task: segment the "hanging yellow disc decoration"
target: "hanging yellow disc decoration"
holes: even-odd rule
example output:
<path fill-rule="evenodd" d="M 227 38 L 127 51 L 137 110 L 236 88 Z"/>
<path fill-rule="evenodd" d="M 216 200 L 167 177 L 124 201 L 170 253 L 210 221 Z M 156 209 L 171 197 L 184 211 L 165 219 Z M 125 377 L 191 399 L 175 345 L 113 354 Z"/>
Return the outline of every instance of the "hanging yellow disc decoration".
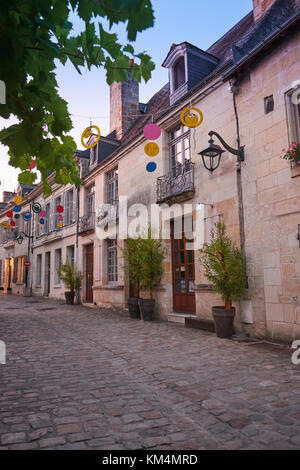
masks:
<path fill-rule="evenodd" d="M 84 147 L 88 149 L 92 148 L 92 147 L 96 146 L 100 138 L 100 131 L 99 127 L 95 125 L 91 125 L 84 130 L 81 136 L 81 142 Z M 86 145 L 83 139 L 88 139 L 91 137 L 92 133 L 92 128 L 96 129 L 97 131 L 97 138 L 93 142 L 91 145 Z"/>
<path fill-rule="evenodd" d="M 22 202 L 23 199 L 22 196 L 19 195 L 15 197 L 14 200 L 15 204 L 18 205 Z"/>
<path fill-rule="evenodd" d="M 198 108 L 194 107 L 185 107 L 181 113 L 180 118 L 183 125 L 189 127 L 193 128 L 197 127 L 202 123 L 203 119 L 203 114 Z"/>
<path fill-rule="evenodd" d="M 58 222 L 58 224 L 57 224 L 59 228 L 62 228 L 63 227 L 63 223 L 62 222 Z"/>
<path fill-rule="evenodd" d="M 160 149 L 159 148 L 158 144 L 154 142 L 149 142 L 144 146 L 144 150 L 147 155 L 151 157 L 154 157 L 158 155 Z"/>

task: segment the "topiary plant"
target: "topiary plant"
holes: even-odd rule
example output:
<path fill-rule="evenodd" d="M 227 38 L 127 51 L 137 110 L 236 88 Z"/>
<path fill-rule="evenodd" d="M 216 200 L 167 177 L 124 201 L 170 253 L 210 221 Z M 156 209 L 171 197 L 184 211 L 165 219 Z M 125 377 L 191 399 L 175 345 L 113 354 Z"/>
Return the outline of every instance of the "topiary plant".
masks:
<path fill-rule="evenodd" d="M 140 290 L 142 270 L 143 265 L 142 262 L 141 253 L 142 245 L 141 240 L 141 236 L 131 238 L 127 238 L 125 242 L 125 246 L 122 250 L 126 264 L 124 265 L 124 269 L 127 274 L 130 281 L 132 283 L 136 286 L 137 292 L 137 296 L 140 297 Z"/>
<path fill-rule="evenodd" d="M 203 248 L 199 250 L 202 256 L 200 261 L 204 268 L 207 279 L 212 282 L 213 289 L 222 296 L 225 302 L 225 309 L 228 310 L 232 308 L 232 302 L 237 300 L 241 297 L 245 287 L 246 275 L 245 260 L 241 251 L 230 237 L 226 235 L 226 228 L 224 222 L 219 222 L 211 232 L 211 240 L 209 244 L 205 244 Z"/>
<path fill-rule="evenodd" d="M 140 247 L 139 254 L 141 262 L 140 287 L 144 290 L 149 290 L 150 295 L 150 299 L 153 299 L 153 290 L 155 285 L 160 278 L 163 272 L 162 263 L 165 256 L 164 252 L 163 243 L 161 239 L 154 239 L 150 228 L 148 228 L 147 237 L 140 237 Z"/>
<path fill-rule="evenodd" d="M 76 266 L 67 262 L 65 263 L 60 265 L 58 269 L 58 273 L 66 288 L 73 292 L 77 289 L 80 288 L 83 277 L 80 271 L 77 271 Z"/>

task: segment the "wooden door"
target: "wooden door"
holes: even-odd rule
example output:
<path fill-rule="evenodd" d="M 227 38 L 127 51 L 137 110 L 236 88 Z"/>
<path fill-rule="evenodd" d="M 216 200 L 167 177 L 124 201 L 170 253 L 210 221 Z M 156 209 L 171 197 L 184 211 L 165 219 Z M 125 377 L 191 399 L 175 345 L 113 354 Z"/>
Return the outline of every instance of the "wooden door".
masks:
<path fill-rule="evenodd" d="M 172 268 L 173 290 L 173 306 L 174 312 L 192 313 L 196 313 L 194 286 L 194 281 L 195 277 L 194 272 L 194 250 L 187 250 L 187 242 L 182 229 L 181 238 L 174 238 L 174 225 L 172 221 L 171 226 L 171 235 L 172 257 Z"/>
<path fill-rule="evenodd" d="M 86 246 L 86 302 L 91 303 L 93 302 L 93 292 L 92 288 L 93 284 L 93 244 L 91 244 Z"/>

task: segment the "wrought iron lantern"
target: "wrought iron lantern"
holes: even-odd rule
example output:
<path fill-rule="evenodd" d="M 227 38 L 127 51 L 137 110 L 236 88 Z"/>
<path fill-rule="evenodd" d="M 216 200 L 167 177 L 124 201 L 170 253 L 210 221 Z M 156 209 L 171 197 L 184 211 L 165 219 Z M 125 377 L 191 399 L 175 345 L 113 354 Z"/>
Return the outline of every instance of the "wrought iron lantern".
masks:
<path fill-rule="evenodd" d="M 214 144 L 214 141 L 212 137 L 214 134 L 218 138 L 223 145 L 227 151 L 237 156 L 239 162 L 244 161 L 244 147 L 240 146 L 238 149 L 234 149 L 228 145 L 220 135 L 214 131 L 210 131 L 208 135 L 210 136 L 209 142 L 209 146 L 198 153 L 202 157 L 203 163 L 205 168 L 211 172 L 211 173 L 219 167 L 222 154 L 225 152 L 219 145 Z"/>

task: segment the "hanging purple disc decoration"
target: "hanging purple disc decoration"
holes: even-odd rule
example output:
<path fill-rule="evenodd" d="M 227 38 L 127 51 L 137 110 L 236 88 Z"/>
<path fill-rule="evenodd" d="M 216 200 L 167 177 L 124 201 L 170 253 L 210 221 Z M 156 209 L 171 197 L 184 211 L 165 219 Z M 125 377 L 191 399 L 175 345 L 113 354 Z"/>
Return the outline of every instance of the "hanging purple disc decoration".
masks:
<path fill-rule="evenodd" d="M 46 215 L 46 211 L 45 210 L 41 210 L 38 214 L 39 217 L 45 217 Z"/>

